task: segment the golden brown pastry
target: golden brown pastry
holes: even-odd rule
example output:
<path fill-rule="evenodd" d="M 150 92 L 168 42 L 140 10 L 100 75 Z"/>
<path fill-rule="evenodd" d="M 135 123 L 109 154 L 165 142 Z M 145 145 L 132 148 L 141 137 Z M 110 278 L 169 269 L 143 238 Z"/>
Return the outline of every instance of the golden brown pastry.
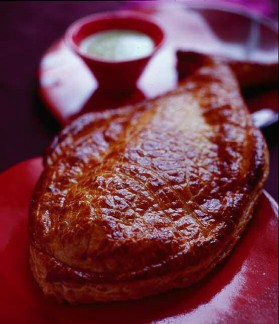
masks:
<path fill-rule="evenodd" d="M 72 303 L 83 303 L 135 299 L 165 291 L 177 287 L 185 287 L 201 279 L 229 253 L 250 218 L 268 172 L 268 165 L 266 144 L 260 131 L 252 125 L 251 119 L 240 95 L 237 83 L 229 68 L 206 58 L 201 66 L 177 89 L 158 98 L 130 107 L 98 113 L 84 115 L 65 128 L 54 140 L 45 158 L 45 168 L 33 196 L 30 215 L 30 258 L 32 271 L 44 293 Z"/>

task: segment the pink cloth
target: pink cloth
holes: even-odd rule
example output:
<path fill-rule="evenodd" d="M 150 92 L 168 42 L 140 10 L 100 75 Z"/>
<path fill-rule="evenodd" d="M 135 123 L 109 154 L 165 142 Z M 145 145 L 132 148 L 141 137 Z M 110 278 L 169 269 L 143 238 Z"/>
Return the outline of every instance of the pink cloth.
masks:
<path fill-rule="evenodd" d="M 202 2 L 207 3 L 212 3 L 221 4 L 223 3 L 232 5 L 234 4 L 242 6 L 247 8 L 248 9 L 261 15 L 268 16 L 275 19 L 278 17 L 278 1 L 276 0 L 205 0 Z"/>
<path fill-rule="evenodd" d="M 162 2 L 167 3 L 188 3 L 210 5 L 215 5 L 222 6 L 222 5 L 238 7 L 242 7 L 250 11 L 259 15 L 268 17 L 274 20 L 278 20 L 278 0 L 178 0 L 180 1 L 172 0 L 160 0 L 156 1 L 126 1 L 124 6 L 129 7 L 150 5 L 150 3 Z"/>

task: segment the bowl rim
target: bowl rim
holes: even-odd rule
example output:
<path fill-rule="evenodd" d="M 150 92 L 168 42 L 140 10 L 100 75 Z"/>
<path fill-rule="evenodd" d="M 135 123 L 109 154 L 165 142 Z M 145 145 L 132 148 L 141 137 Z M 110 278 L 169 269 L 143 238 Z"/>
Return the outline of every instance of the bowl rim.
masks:
<path fill-rule="evenodd" d="M 119 10 L 114 12 L 108 12 L 93 14 L 83 17 L 75 21 L 68 26 L 64 35 L 64 43 L 79 56 L 84 59 L 89 61 L 96 62 L 113 65 L 118 64 L 122 64 L 134 62 L 139 62 L 147 59 L 152 57 L 159 49 L 163 44 L 165 40 L 165 33 L 162 27 L 156 22 L 147 15 L 130 10 Z M 78 32 L 83 26 L 89 24 L 94 23 L 100 21 L 105 21 L 114 20 L 119 20 L 132 19 L 139 20 L 153 26 L 161 34 L 161 38 L 158 44 L 154 44 L 154 48 L 152 50 L 150 54 L 135 59 L 115 60 L 103 59 L 94 55 L 90 55 L 80 50 L 80 47 L 76 43 L 73 38 L 74 33 Z M 106 32 L 106 29 L 102 30 Z M 151 39 L 153 38 L 148 35 Z M 138 29 L 134 29 L 135 31 Z M 133 30 L 133 28 L 130 29 Z"/>

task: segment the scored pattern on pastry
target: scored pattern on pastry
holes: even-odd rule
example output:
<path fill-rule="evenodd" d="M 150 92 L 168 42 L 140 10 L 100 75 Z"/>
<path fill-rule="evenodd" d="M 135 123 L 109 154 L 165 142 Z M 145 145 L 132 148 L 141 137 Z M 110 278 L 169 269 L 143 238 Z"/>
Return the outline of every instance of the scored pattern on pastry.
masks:
<path fill-rule="evenodd" d="M 188 285 L 203 276 L 228 253 L 251 216 L 253 207 L 261 189 L 267 172 L 266 146 L 261 133 L 253 126 L 234 77 L 227 66 L 208 59 L 205 64 L 174 91 L 135 106 L 84 115 L 65 128 L 54 140 L 45 157 L 45 169 L 34 195 L 31 210 L 31 263 L 35 277 L 46 293 L 73 302 L 87 302 L 137 298 L 175 287 Z M 120 289 L 118 293 L 110 294 L 109 289 Z M 98 295 L 95 289 L 107 290 Z"/>

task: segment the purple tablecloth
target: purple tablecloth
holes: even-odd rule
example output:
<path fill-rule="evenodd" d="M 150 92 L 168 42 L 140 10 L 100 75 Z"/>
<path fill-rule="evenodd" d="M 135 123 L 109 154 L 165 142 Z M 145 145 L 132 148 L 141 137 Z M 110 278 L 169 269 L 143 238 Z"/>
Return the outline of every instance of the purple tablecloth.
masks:
<path fill-rule="evenodd" d="M 44 107 L 37 95 L 37 87 L 36 72 L 40 58 L 45 49 L 63 33 L 68 25 L 76 19 L 89 14 L 102 11 L 113 10 L 124 6 L 123 2 L 119 1 L 109 2 L 0 2 L 0 9 L 1 16 L 0 23 L 0 49 L 0 102 L 1 106 L 0 133 L 0 150 L 1 154 L 0 165 L 0 171 L 20 161 L 36 156 L 41 155 L 44 149 L 54 135 L 59 129 L 59 125 Z M 277 136 L 273 135 L 277 129 L 273 128 L 266 133 L 269 145 L 271 161 L 270 176 L 266 185 L 267 190 L 277 199 L 278 193 L 278 147 Z M 244 5 L 253 10 L 273 18 L 277 17 L 278 1 L 268 0 L 236 0 L 224 2 L 231 3 L 233 2 Z M 209 3 L 213 2 L 204 0 L 203 3 Z M 217 0 L 213 3 L 221 3 Z"/>

